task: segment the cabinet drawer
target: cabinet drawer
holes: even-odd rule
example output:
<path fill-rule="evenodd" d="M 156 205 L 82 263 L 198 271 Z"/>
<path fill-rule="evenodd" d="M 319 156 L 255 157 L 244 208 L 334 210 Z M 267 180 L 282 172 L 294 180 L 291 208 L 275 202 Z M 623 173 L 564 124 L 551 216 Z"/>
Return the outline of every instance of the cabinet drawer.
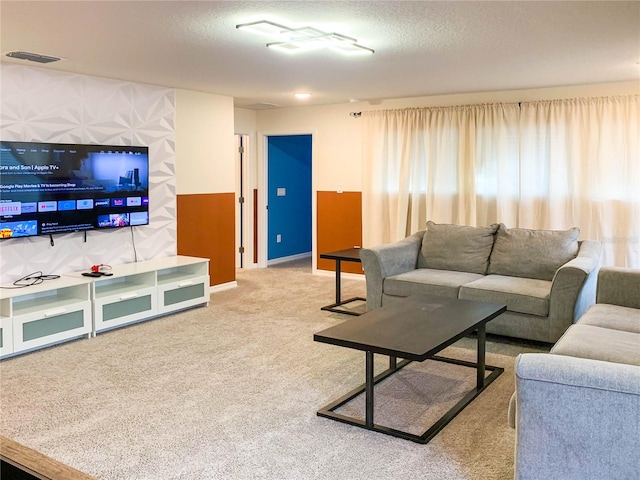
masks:
<path fill-rule="evenodd" d="M 13 322 L 11 318 L 6 317 L 0 319 L 0 356 L 7 355 L 13 353 Z"/>
<path fill-rule="evenodd" d="M 17 316 L 13 317 L 13 348 L 14 352 L 30 349 L 64 341 L 91 333 L 91 301 L 87 301 L 52 309 L 36 313 Z"/>
<path fill-rule="evenodd" d="M 159 313 L 165 313 L 209 302 L 209 276 L 207 275 L 172 283 L 165 284 L 158 287 L 159 297 Z"/>
<path fill-rule="evenodd" d="M 150 287 L 103 298 L 96 299 L 94 305 L 94 327 L 96 332 L 153 317 L 157 311 L 157 293 L 155 288 Z"/>

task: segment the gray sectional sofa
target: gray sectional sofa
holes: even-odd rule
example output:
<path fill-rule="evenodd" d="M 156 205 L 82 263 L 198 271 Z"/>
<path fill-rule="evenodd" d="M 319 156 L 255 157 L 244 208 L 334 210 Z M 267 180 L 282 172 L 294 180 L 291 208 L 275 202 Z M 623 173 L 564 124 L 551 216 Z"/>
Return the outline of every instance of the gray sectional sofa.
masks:
<path fill-rule="evenodd" d="M 371 310 L 415 293 L 424 293 L 464 299 L 489 301 L 507 305 L 507 311 L 487 324 L 487 332 L 521 338 L 553 343 L 594 303 L 596 278 L 601 254 L 601 243 L 588 240 L 578 241 L 579 232 L 577 228 L 561 231 L 508 228 L 504 224 L 481 227 L 472 227 L 428 222 L 426 229 L 397 242 L 361 250 L 360 254 L 366 278 L 367 310 Z"/>
<path fill-rule="evenodd" d="M 515 362 L 516 393 L 511 403 L 509 415 L 512 426 L 516 427 L 515 477 L 520 480 L 547 478 L 560 478 L 567 480 L 640 479 L 640 270 L 603 266 L 598 275 L 596 303 L 561 337 L 548 354 L 538 353 L 521 354 Z"/>

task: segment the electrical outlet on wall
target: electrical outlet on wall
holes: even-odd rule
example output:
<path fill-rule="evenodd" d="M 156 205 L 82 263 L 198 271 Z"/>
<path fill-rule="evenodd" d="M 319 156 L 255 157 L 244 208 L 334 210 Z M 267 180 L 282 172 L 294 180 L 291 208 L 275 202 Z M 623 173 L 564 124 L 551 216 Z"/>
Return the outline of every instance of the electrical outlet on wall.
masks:
<path fill-rule="evenodd" d="M 277 234 L 276 237 L 276 241 L 277 243 L 281 243 L 282 238 L 281 234 Z"/>

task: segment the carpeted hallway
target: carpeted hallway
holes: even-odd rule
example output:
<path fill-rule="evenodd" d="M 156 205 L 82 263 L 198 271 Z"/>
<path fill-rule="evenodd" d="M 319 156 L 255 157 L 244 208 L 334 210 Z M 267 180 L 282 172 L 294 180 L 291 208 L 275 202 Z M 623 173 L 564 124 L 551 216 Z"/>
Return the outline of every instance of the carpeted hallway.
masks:
<path fill-rule="evenodd" d="M 507 405 L 513 389 L 513 361 L 518 352 L 546 350 L 541 346 L 489 337 L 487 363 L 506 368 L 504 373 L 426 446 L 318 418 L 315 411 L 364 381 L 364 353 L 314 342 L 313 333 L 352 317 L 319 310 L 334 299 L 334 277 L 311 274 L 310 259 L 265 268 L 237 272 L 238 288 L 211 295 L 210 305 L 46 349 L 0 362 L 0 433 L 99 479 L 195 479 L 395 479 L 405 477 L 425 479 L 512 479 L 514 432 L 507 426 Z M 425 419 L 452 397 L 453 386 L 463 385 L 465 374 L 451 374 L 426 362 L 408 367 L 406 374 L 391 379 L 376 399 L 376 423 Z M 444 352 L 452 357 L 474 360 L 476 339 L 465 338 Z M 343 279 L 343 296 L 365 295 L 364 280 Z M 380 370 L 386 365 L 383 358 L 375 360 Z"/>

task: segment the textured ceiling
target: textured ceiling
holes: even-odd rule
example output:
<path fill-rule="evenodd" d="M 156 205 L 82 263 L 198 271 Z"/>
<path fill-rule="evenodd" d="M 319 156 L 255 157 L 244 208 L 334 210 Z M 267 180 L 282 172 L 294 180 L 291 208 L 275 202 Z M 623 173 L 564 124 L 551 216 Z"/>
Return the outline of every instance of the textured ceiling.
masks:
<path fill-rule="evenodd" d="M 19 50 L 64 57 L 63 61 L 42 67 L 136 82 L 202 91 L 234 97 L 236 106 L 270 104 L 289 106 L 302 103 L 292 97 L 296 91 L 309 91 L 313 96 L 305 104 L 343 103 L 353 99 L 367 101 L 438 94 L 530 88 L 634 80 L 640 80 L 640 2 L 468 1 L 251 1 L 37 1 L 0 1 L 2 62 L 40 65 L 6 57 L 7 52 Z M 236 24 L 265 18 L 296 27 L 309 26 L 357 38 L 360 43 L 376 50 L 371 56 L 347 57 L 328 51 L 291 55 L 265 48 L 266 39 L 235 29 Z"/>

